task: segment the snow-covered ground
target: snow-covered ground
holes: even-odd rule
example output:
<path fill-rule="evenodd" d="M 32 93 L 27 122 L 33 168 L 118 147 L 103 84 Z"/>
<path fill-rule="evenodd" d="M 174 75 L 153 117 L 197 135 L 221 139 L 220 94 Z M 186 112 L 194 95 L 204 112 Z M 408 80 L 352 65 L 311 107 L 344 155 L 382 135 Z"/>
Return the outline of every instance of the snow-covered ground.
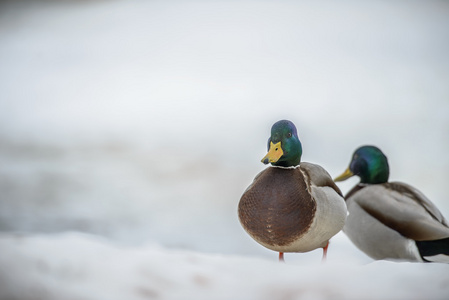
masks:
<path fill-rule="evenodd" d="M 320 263 L 321 251 L 286 255 L 286 265 L 278 264 L 276 254 L 261 247 L 248 237 L 238 223 L 236 208 L 242 192 L 264 166 L 260 163 L 272 123 L 285 117 L 296 123 L 303 146 L 303 160 L 318 163 L 335 176 L 345 170 L 354 149 L 363 144 L 376 144 L 389 156 L 391 179 L 403 181 L 420 188 L 449 218 L 449 204 L 445 189 L 449 176 L 449 3 L 440 1 L 189 1 L 2 1 L 0 9 L 0 299 L 386 299 L 447 299 L 448 289 L 448 265 L 374 262 L 357 250 L 341 232 L 332 241 L 326 266 Z M 357 182 L 355 178 L 339 185 L 344 192 Z"/>
<path fill-rule="evenodd" d="M 426 264 L 400 263 L 381 261 L 365 265 L 357 265 L 350 262 L 329 262 L 324 265 L 303 266 L 286 264 L 259 258 L 217 254 L 205 254 L 198 252 L 171 250 L 152 245 L 135 248 L 121 247 L 95 237 L 78 234 L 67 234 L 62 236 L 37 236 L 29 238 L 15 237 L 0 237 L 0 244 L 3 254 L 0 258 L 0 264 L 8 266 L 13 265 L 7 260 L 14 259 L 14 267 L 1 273 L 2 286 L 9 286 L 6 290 L 2 290 L 3 299 L 130 299 L 258 299 L 355 299 L 446 299 L 449 292 L 449 279 L 447 275 L 447 266 L 443 264 Z"/>

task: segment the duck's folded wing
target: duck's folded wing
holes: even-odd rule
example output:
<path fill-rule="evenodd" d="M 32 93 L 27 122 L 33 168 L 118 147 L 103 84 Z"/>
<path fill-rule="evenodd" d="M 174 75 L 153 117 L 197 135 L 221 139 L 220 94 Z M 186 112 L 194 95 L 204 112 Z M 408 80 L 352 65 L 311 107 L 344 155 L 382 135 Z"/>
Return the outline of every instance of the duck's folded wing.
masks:
<path fill-rule="evenodd" d="M 310 185 L 314 184 L 313 185 L 321 187 L 327 186 L 335 190 L 336 193 L 343 197 L 343 194 L 333 180 L 329 173 L 322 167 L 318 165 L 310 163 L 304 162 L 303 161 L 300 165 L 301 169 L 307 174 L 307 179 L 308 177 L 310 181 Z"/>
<path fill-rule="evenodd" d="M 447 227 L 449 227 L 449 225 L 447 221 L 437 207 L 423 194 L 415 188 L 407 184 L 399 182 L 391 182 L 386 184 L 387 189 L 388 188 L 404 194 L 409 195 L 410 199 L 411 200 L 415 201 L 418 205 L 423 207 L 428 213 L 441 223 Z"/>
<path fill-rule="evenodd" d="M 353 199 L 370 215 L 388 227 L 398 232 L 405 237 L 418 241 L 436 240 L 449 237 L 449 228 L 446 221 L 435 205 L 431 202 L 415 189 L 405 184 L 399 183 L 384 183 L 386 184 L 373 185 L 362 189 L 353 196 Z"/>

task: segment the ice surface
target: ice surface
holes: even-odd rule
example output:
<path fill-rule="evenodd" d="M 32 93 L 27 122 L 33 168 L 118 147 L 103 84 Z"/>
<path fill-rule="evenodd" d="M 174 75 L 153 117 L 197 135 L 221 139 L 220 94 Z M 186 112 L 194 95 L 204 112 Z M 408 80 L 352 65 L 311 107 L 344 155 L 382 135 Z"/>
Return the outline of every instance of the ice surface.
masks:
<path fill-rule="evenodd" d="M 259 160 L 264 156 L 270 127 L 277 120 L 287 118 L 296 123 L 303 146 L 303 160 L 321 164 L 333 177 L 345 170 L 354 149 L 363 144 L 376 144 L 388 155 L 392 180 L 401 180 L 418 188 L 436 204 L 447 218 L 449 214 L 446 190 L 449 165 L 449 4 L 443 1 L 237 1 L 4 1 L 0 3 L 0 218 L 0 276 L 5 279 L 0 292 L 0 299 L 153 299 L 239 299 L 237 291 L 242 289 L 242 299 L 380 299 L 437 299 L 447 295 L 447 266 L 370 261 L 340 232 L 331 242 L 328 265 L 320 266 L 321 251 L 286 255 L 287 266 L 276 264 L 276 254 L 254 243 L 241 228 L 236 213 L 239 197 L 263 166 Z M 345 192 L 358 181 L 354 178 L 338 185 Z"/>

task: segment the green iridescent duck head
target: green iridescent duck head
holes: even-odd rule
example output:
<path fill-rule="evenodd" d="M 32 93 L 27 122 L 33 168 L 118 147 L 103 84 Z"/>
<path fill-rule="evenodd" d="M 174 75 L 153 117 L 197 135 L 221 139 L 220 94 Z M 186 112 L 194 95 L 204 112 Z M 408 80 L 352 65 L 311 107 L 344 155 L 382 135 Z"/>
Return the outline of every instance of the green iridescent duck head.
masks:
<path fill-rule="evenodd" d="M 389 167 L 387 158 L 380 149 L 374 146 L 362 146 L 355 151 L 353 155 L 349 166 L 345 172 L 339 176 L 334 179 L 334 181 L 342 181 L 347 179 L 355 175 L 360 177 L 361 180 L 360 183 L 375 184 L 384 183 L 388 181 L 389 175 Z"/>
<path fill-rule="evenodd" d="M 268 141 L 268 153 L 261 161 L 265 164 L 271 163 L 273 166 L 290 167 L 299 165 L 300 163 L 302 152 L 302 146 L 297 134 L 297 130 L 295 126 L 291 121 L 285 120 L 280 120 L 273 125 L 271 129 L 271 136 Z"/>

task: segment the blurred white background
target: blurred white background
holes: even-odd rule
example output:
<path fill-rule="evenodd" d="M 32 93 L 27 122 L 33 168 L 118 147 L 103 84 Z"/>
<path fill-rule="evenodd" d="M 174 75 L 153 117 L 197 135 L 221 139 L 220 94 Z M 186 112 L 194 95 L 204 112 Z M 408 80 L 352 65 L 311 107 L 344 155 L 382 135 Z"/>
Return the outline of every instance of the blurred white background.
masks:
<path fill-rule="evenodd" d="M 2 1 L 0 6 L 0 230 L 5 233 L 16 232 L 35 234 L 78 231 L 96 234 L 126 245 L 160 244 L 164 247 L 204 252 L 260 256 L 275 260 L 276 254 L 257 245 L 239 226 L 236 209 L 242 192 L 265 166 L 261 164 L 272 124 L 279 119 L 290 119 L 296 124 L 303 147 L 303 160 L 322 165 L 334 177 L 347 167 L 353 151 L 360 145 L 372 144 L 381 148 L 389 158 L 392 180 L 404 181 L 421 189 L 449 218 L 449 205 L 446 188 L 449 177 L 449 3 L 445 1 L 74 1 Z M 339 233 L 330 249 L 329 259 L 370 261 Z M 319 262 L 321 251 L 310 254 L 287 256 L 291 260 Z M 354 178 L 340 185 L 344 193 L 358 181 Z"/>

